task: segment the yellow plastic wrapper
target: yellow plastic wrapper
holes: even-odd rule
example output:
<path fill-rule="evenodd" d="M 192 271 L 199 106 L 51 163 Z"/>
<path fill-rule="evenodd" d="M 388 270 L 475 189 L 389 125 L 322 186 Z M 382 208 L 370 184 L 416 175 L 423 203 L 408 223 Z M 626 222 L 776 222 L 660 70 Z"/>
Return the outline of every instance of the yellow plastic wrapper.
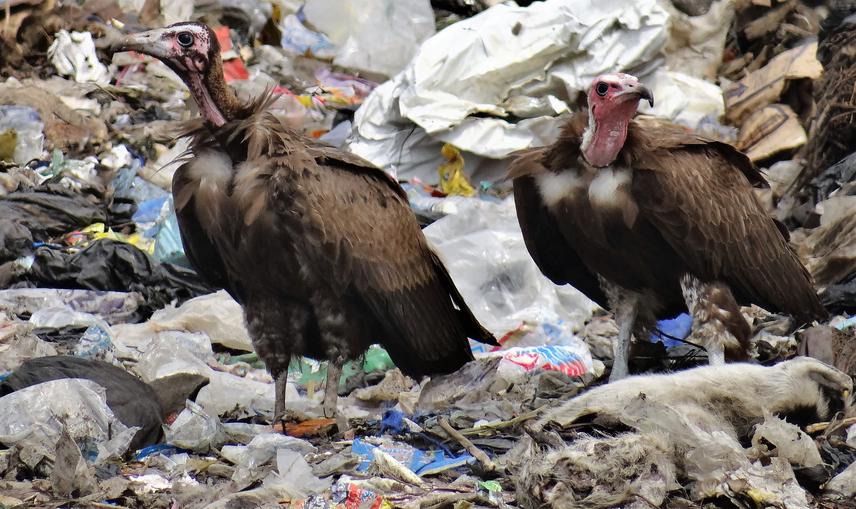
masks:
<path fill-rule="evenodd" d="M 115 232 L 111 229 L 107 229 L 103 223 L 93 223 L 79 231 L 91 240 L 97 240 L 105 238 L 131 244 L 144 251 L 150 255 L 154 254 L 155 243 L 154 239 L 146 238 L 137 233 L 131 235 L 127 235 Z"/>
<path fill-rule="evenodd" d="M 459 150 L 451 144 L 445 143 L 441 149 L 441 153 L 448 161 L 440 165 L 438 169 L 440 177 L 440 187 L 443 192 L 448 195 L 458 195 L 471 197 L 476 195 L 476 191 L 468 181 L 463 171 L 465 162 Z"/>

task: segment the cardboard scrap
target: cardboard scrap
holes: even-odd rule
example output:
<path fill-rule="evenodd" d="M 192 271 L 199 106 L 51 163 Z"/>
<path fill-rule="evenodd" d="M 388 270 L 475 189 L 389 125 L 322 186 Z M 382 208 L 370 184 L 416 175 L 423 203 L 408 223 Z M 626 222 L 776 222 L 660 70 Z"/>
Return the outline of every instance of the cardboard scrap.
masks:
<path fill-rule="evenodd" d="M 767 106 L 751 115 L 743 122 L 737 142 L 737 147 L 742 151 L 754 162 L 762 160 L 782 151 L 796 148 L 806 143 L 807 135 L 796 114 L 789 106 L 782 104 L 774 104 Z"/>
<path fill-rule="evenodd" d="M 762 68 L 749 74 L 742 79 L 728 87 L 724 92 L 727 119 L 738 123 L 751 113 L 761 109 L 766 105 L 778 101 L 788 80 L 803 79 L 817 79 L 822 73 L 823 69 L 816 57 L 817 45 L 815 41 L 794 48 L 778 55 Z"/>

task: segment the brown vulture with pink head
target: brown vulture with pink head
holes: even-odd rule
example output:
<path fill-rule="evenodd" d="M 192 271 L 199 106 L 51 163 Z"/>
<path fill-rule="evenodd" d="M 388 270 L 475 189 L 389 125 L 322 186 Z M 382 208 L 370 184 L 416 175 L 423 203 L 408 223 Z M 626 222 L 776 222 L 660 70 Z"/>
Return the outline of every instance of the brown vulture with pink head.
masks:
<path fill-rule="evenodd" d="M 554 145 L 521 152 L 510 167 L 518 218 L 528 250 L 544 274 L 556 284 L 571 284 L 602 306 L 613 309 L 620 330 L 615 344 L 611 381 L 628 375 L 628 352 L 632 334 L 646 339 L 658 319 L 670 317 L 688 309 L 694 321 L 690 339 L 706 346 L 711 363 L 724 363 L 726 354 L 740 359 L 752 332 L 738 305 L 754 303 L 770 311 L 790 313 L 802 324 L 827 315 L 816 294 L 809 275 L 788 243 L 787 230 L 767 215 L 753 192 L 753 186 L 767 184 L 746 156 L 727 144 L 710 140 L 663 121 L 634 119 L 640 98 L 653 103 L 653 95 L 633 75 L 608 73 L 594 80 L 588 93 L 588 111 L 572 115 Z"/>
<path fill-rule="evenodd" d="M 287 368 L 293 354 L 329 361 L 324 410 L 328 416 L 335 412 L 338 381 L 343 361 L 357 357 L 372 343 L 382 343 L 400 370 L 413 377 L 454 371 L 473 358 L 467 337 L 495 345 L 494 337 L 474 318 L 437 255 L 430 248 L 399 184 L 386 173 L 359 158 L 313 140 L 289 128 L 268 110 L 270 94 L 249 105 L 241 105 L 224 80 L 218 40 L 207 25 L 187 22 L 127 36 L 113 51 L 136 51 L 158 58 L 176 72 L 188 86 L 204 118 L 185 161 L 173 177 L 173 196 L 186 256 L 203 277 L 227 290 L 242 306 L 254 347 L 277 382 L 275 417 L 283 416 Z"/>

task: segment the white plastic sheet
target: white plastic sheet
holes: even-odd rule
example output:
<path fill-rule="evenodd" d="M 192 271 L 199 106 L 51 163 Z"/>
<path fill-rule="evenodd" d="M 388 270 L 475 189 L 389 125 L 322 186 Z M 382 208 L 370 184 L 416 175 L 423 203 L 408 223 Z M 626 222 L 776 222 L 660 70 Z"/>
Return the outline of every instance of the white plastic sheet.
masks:
<path fill-rule="evenodd" d="M 568 285 L 557 286 L 543 276 L 526 249 L 517 220 L 513 201 L 510 197 L 500 203 L 490 202 L 472 198 L 455 197 L 446 199 L 448 215 L 431 224 L 423 231 L 440 255 L 468 305 L 482 324 L 499 337 L 507 332 L 516 328 L 524 321 L 536 324 L 550 323 L 569 332 L 581 326 L 596 306 L 582 294 Z M 538 344 L 548 343 L 550 338 L 545 337 Z"/>
<path fill-rule="evenodd" d="M 416 52 L 420 43 L 434 33 L 434 14 L 429 0 L 308 0 L 303 11 L 309 23 L 326 34 L 336 47 L 334 62 L 340 66 L 392 76 L 401 70 L 411 59 Z"/>
<path fill-rule="evenodd" d="M 524 8 L 508 4 L 497 5 L 475 16 L 453 24 L 424 42 L 410 64 L 393 79 L 378 87 L 357 112 L 349 150 L 400 176 L 426 176 L 436 170 L 441 140 L 484 157 L 501 158 L 516 150 L 552 142 L 560 121 L 554 115 L 567 109 L 568 101 L 587 88 L 593 78 L 602 73 L 629 69 L 645 79 L 662 61 L 662 51 L 668 39 L 668 13 L 654 0 L 605 0 L 597 2 L 578 0 L 546 0 Z M 519 97 L 547 97 L 551 113 L 513 122 L 504 117 Z M 477 113 L 489 114 L 490 118 L 471 116 Z"/>
<path fill-rule="evenodd" d="M 128 427 L 116 418 L 106 403 L 106 390 L 93 381 L 80 379 L 62 379 L 47 382 L 22 389 L 0 398 L 0 443 L 10 446 L 25 441 L 43 443 L 50 451 L 59 438 L 64 425 L 72 439 L 100 461 L 125 452 L 139 427 Z"/>

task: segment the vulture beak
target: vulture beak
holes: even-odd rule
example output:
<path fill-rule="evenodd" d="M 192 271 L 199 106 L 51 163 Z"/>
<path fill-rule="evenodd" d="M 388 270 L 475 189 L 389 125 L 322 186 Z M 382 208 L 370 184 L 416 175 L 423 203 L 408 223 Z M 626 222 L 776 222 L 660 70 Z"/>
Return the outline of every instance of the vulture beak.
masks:
<path fill-rule="evenodd" d="M 640 99 L 647 100 L 650 106 L 653 107 L 654 105 L 654 98 L 652 92 L 646 87 L 640 84 L 640 85 L 636 87 L 636 93 L 638 93 Z"/>
<path fill-rule="evenodd" d="M 650 106 L 654 107 L 654 98 L 652 93 L 646 86 L 639 84 L 633 84 L 627 85 L 625 89 L 614 95 L 617 97 L 628 95 L 632 95 L 636 96 L 637 100 L 647 100 Z"/>
<path fill-rule="evenodd" d="M 130 51 L 134 51 L 152 56 L 159 59 L 169 59 L 172 49 L 172 45 L 163 37 L 165 29 L 154 29 L 148 31 L 127 35 L 112 45 L 110 49 L 112 53 Z"/>

